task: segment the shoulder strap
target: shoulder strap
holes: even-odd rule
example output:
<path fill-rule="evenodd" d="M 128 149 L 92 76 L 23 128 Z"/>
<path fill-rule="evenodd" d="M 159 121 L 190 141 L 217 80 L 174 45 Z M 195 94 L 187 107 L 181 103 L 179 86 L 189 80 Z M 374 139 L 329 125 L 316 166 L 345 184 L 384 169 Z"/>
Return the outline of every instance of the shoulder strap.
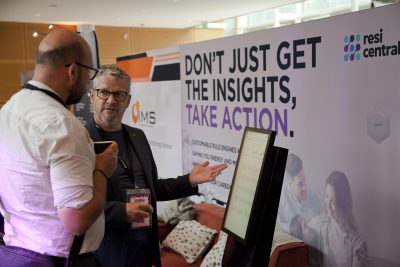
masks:
<path fill-rule="evenodd" d="M 75 256 L 79 255 L 80 250 L 82 246 L 84 240 L 85 234 L 84 234 L 80 236 L 75 236 L 73 242 L 69 255 L 70 256 Z"/>
<path fill-rule="evenodd" d="M 1 199 L 0 197 L 0 222 L 1 220 L 0 227 L 0 233 L 5 233 L 4 230 L 4 223 L 5 221 L 9 221 L 9 219 L 6 212 Z"/>
<path fill-rule="evenodd" d="M 44 93 L 54 99 L 60 103 L 64 106 L 65 106 L 65 104 L 61 98 L 56 94 L 50 91 L 40 88 L 29 83 L 27 83 L 21 88 L 26 89 L 35 90 Z"/>
<path fill-rule="evenodd" d="M 78 256 L 82 246 L 84 240 L 85 234 L 84 234 L 80 236 L 75 236 L 73 241 L 71 249 L 67 260 L 68 266 L 71 266 L 68 264 L 73 264 L 72 263 L 77 256 Z"/>
<path fill-rule="evenodd" d="M 3 207 L 2 205 L 1 198 L 0 200 L 0 243 L 2 238 L 2 237 L 4 233 L 4 218 L 2 214 L 3 213 L 5 212 Z"/>

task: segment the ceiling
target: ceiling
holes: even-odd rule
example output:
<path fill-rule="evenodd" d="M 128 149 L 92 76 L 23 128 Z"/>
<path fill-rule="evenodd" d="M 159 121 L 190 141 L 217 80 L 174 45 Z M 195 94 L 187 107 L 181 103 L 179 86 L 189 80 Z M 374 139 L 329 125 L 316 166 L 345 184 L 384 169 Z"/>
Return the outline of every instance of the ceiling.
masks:
<path fill-rule="evenodd" d="M 200 25 L 205 22 L 214 22 L 220 20 L 247 14 L 253 12 L 275 7 L 282 6 L 291 3 L 298 2 L 301 0 L 0 0 L 0 21 L 7 22 L 47 23 L 58 24 L 84 24 L 110 26 L 143 27 L 168 28 L 186 28 Z"/>

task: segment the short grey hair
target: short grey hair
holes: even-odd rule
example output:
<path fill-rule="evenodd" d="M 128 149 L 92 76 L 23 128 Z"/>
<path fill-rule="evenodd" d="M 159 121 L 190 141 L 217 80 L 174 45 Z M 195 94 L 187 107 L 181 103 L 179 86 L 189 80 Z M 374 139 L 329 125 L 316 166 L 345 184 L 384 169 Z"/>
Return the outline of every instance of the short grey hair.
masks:
<path fill-rule="evenodd" d="M 117 66 L 115 65 L 111 65 L 104 67 L 100 68 L 98 73 L 93 81 L 93 87 L 96 88 L 98 87 L 99 78 L 103 77 L 104 76 L 110 76 L 114 78 L 115 79 L 119 79 L 124 80 L 125 84 L 125 88 L 128 93 L 129 93 L 130 89 L 131 79 L 129 75 L 124 71 Z"/>

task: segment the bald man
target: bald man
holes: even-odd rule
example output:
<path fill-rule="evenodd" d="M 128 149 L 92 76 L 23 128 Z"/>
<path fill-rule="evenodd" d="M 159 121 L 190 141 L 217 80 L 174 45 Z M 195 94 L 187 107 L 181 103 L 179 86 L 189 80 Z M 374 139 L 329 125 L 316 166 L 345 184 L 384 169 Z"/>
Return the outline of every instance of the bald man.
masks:
<path fill-rule="evenodd" d="M 27 262 L 28 258 L 20 255 L 30 255 L 29 257 L 53 262 L 57 266 L 62 266 L 70 252 L 74 236 L 86 234 L 80 250 L 81 258 L 92 259 L 86 266 L 95 266 L 93 252 L 98 248 L 104 234 L 104 218 L 103 211 L 105 202 L 107 178 L 115 171 L 118 152 L 117 144 L 115 142 L 102 153 L 95 156 L 92 142 L 85 128 L 75 116 L 66 109 L 65 105 L 77 103 L 85 92 L 90 80 L 96 76 L 97 71 L 93 66 L 90 47 L 81 36 L 71 31 L 61 30 L 51 32 L 41 42 L 37 51 L 34 77 L 4 105 L 0 112 L 0 209 L 5 219 L 5 234 L 4 239 L 7 251 L 0 249 L 0 266 L 19 266 L 23 262 L 29 266 L 48 266 Z M 10 263 L 10 253 L 15 253 L 15 259 Z"/>

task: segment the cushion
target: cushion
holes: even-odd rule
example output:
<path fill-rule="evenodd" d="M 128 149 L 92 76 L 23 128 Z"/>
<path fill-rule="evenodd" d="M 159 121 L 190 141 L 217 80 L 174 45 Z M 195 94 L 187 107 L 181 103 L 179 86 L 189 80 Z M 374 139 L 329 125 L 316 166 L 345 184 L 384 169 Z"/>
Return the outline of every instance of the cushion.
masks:
<path fill-rule="evenodd" d="M 171 225 L 175 225 L 180 221 L 186 221 L 195 219 L 196 212 L 195 211 L 193 207 L 193 201 L 192 201 L 188 198 L 180 198 L 182 199 L 173 200 L 169 202 L 168 206 L 164 209 L 162 213 L 158 215 L 158 219 L 166 223 Z"/>
<path fill-rule="evenodd" d="M 198 259 L 208 247 L 211 243 L 216 232 L 216 231 L 201 224 L 194 220 L 189 221 L 180 221 L 162 243 L 162 246 L 167 249 L 170 249 L 174 251 L 183 256 L 188 263 L 192 263 Z"/>
<path fill-rule="evenodd" d="M 227 240 L 227 234 L 222 231 L 221 231 L 219 235 L 219 237 L 218 241 L 213 247 L 207 254 L 203 260 L 203 261 L 200 267 L 209 267 L 222 266 L 222 260 Z"/>

